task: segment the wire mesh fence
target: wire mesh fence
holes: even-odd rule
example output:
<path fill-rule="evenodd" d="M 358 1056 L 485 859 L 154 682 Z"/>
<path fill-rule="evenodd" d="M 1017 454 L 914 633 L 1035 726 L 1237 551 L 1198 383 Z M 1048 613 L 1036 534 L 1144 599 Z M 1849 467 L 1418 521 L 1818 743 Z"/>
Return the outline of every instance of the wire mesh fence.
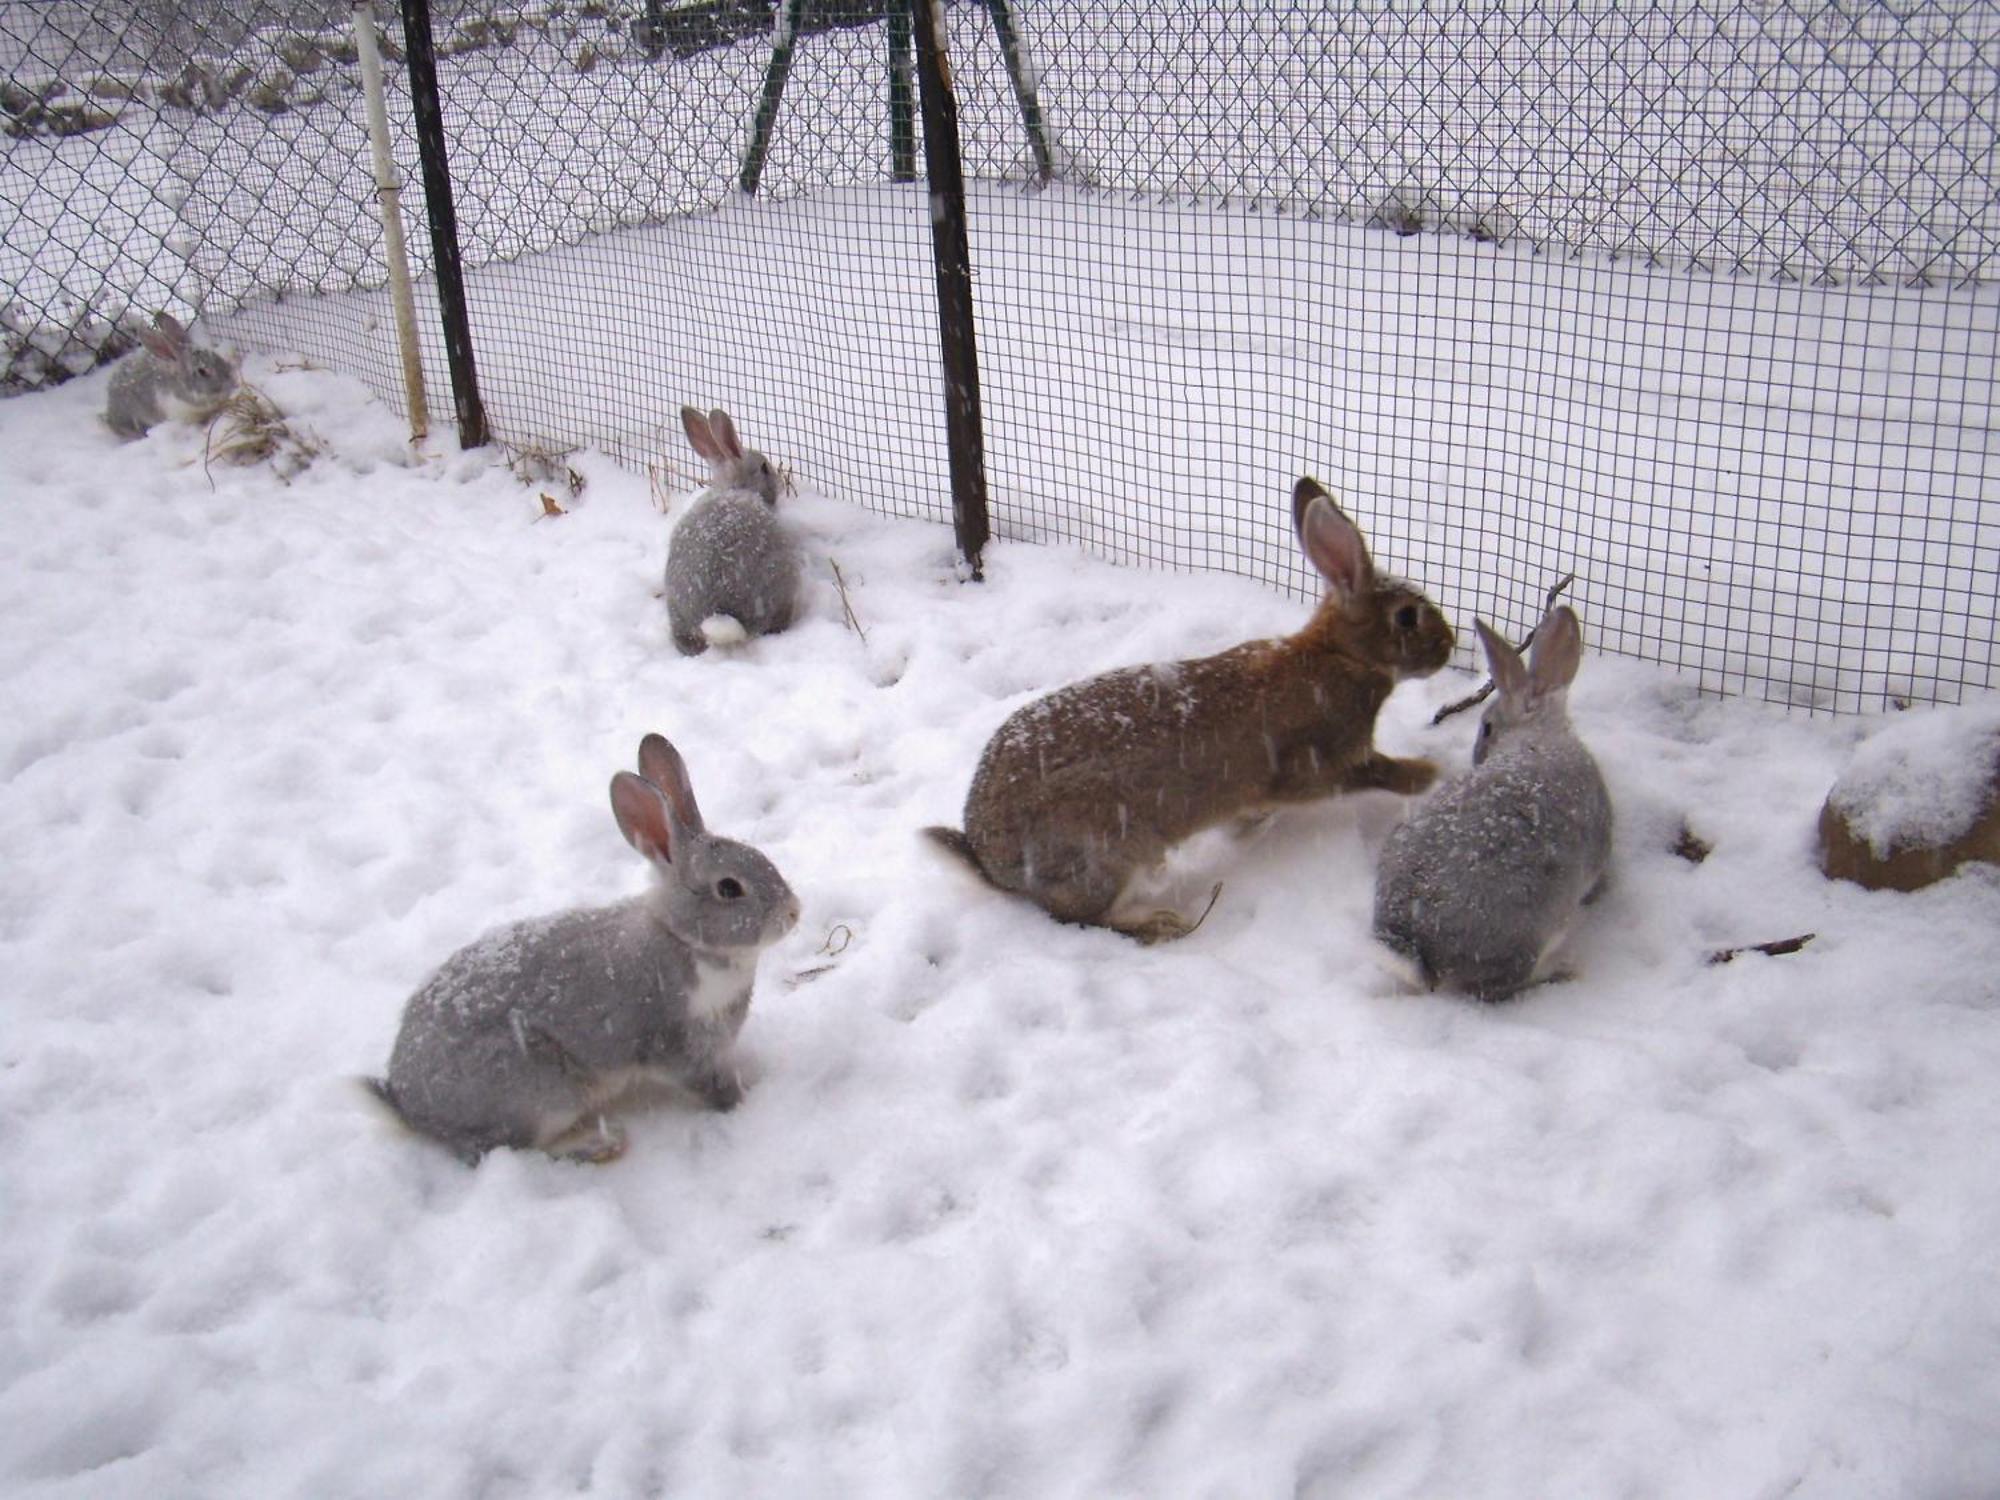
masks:
<path fill-rule="evenodd" d="M 970 212 L 988 483 L 1000 536 L 1076 542 L 1124 562 L 1242 572 L 1307 594 L 1282 504 L 1297 473 L 1316 473 L 1361 520 L 1383 564 L 1422 580 L 1458 620 L 1479 612 L 1519 635 L 1564 573 L 1598 646 L 1675 665 L 1702 687 L 1838 709 L 1954 699 L 1995 682 L 2000 511 L 1994 462 L 2000 7 L 1957 2 L 1906 8 L 1668 0 L 1640 7 L 1596 6 L 1015 1 L 946 10 Z M 908 110 L 908 7 L 756 0 L 545 0 L 519 9 L 439 8 L 437 64 L 481 388 L 501 439 L 554 451 L 585 444 L 695 480 L 673 413 L 683 401 L 722 406 L 805 481 L 880 511 L 944 519 L 950 504 L 921 127 Z M 133 11 L 69 0 L 0 8 L 8 141 L 0 194 L 16 212 L 1 249 L 9 386 L 32 387 L 112 349 L 120 320 L 165 308 L 398 388 L 346 7 L 161 4 Z M 391 119 L 410 120 L 406 73 L 391 60 Z M 426 332 L 433 392 L 442 390 L 442 339 Z M 417 150 L 402 128 L 395 155 L 414 181 Z"/>

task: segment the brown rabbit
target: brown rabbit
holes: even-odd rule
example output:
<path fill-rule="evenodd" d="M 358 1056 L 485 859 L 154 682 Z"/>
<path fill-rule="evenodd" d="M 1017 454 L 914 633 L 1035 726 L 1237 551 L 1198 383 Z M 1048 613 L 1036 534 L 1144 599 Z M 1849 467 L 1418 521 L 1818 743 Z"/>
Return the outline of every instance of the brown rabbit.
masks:
<path fill-rule="evenodd" d="M 1377 575 L 1359 531 L 1312 478 L 1301 478 L 1293 494 L 1293 520 L 1305 556 L 1327 581 L 1327 595 L 1304 629 L 1289 638 L 1254 641 L 1206 658 L 1115 671 L 1066 687 L 1013 713 L 988 742 L 968 793 L 963 831 L 935 827 L 926 831 L 998 888 L 1025 895 L 1063 921 L 1107 926 L 1149 942 L 1185 935 L 1191 925 L 1172 911 L 1134 909 L 1127 890 L 1134 876 L 1154 869 L 1173 846 L 1200 831 L 1283 805 L 1371 787 L 1412 795 L 1429 787 L 1438 772 L 1430 761 L 1387 758 L 1372 746 L 1375 716 L 1399 680 L 1430 675 L 1447 662 L 1455 637 L 1439 611 L 1413 585 Z"/>

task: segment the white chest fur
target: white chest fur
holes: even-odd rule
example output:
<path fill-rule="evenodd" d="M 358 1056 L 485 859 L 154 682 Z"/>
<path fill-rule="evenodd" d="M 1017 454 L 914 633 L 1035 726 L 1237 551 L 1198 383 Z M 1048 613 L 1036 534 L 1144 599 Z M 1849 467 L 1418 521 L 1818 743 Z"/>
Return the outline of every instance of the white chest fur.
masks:
<path fill-rule="evenodd" d="M 688 997 L 688 1015 L 692 1022 L 712 1022 L 722 1018 L 734 1007 L 748 998 L 754 979 L 758 952 L 752 951 L 723 958 L 695 957 L 695 981 Z"/>

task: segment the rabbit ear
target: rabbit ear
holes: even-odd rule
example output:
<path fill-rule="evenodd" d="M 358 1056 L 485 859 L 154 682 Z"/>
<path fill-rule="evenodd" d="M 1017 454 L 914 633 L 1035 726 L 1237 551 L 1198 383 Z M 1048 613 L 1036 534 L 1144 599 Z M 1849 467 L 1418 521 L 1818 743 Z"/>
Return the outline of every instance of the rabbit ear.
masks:
<path fill-rule="evenodd" d="M 685 764 L 679 753 L 664 736 L 653 733 L 645 736 L 640 745 L 638 759 L 641 775 L 663 795 L 670 806 L 675 823 L 681 832 L 698 835 L 704 831 L 704 824 L 693 794 Z"/>
<path fill-rule="evenodd" d="M 694 407 L 684 405 L 681 409 L 681 417 L 688 440 L 698 455 L 713 463 L 721 461 L 723 455 L 709 427 L 708 419 Z"/>
<path fill-rule="evenodd" d="M 1304 554 L 1344 602 L 1352 603 L 1366 595 L 1374 587 L 1374 568 L 1360 532 L 1314 480 L 1302 478 L 1293 492 L 1295 525 Z"/>
<path fill-rule="evenodd" d="M 710 430 L 718 447 L 727 459 L 741 459 L 744 455 L 744 448 L 728 413 L 718 407 L 709 414 Z"/>
<path fill-rule="evenodd" d="M 1317 481 L 1308 476 L 1302 476 L 1295 486 L 1292 499 L 1293 520 L 1295 532 L 1302 535 L 1305 511 L 1313 498 L 1323 498 L 1332 503 L 1331 496 Z"/>
<path fill-rule="evenodd" d="M 1580 665 L 1582 646 L 1580 624 L 1574 612 L 1566 606 L 1557 605 L 1547 612 L 1537 628 L 1530 652 L 1528 674 L 1531 691 L 1537 697 L 1566 688 L 1574 678 Z"/>
<path fill-rule="evenodd" d="M 1529 674 L 1518 652 L 1483 620 L 1475 618 L 1475 628 L 1486 654 L 1493 680 L 1502 698 L 1511 702 L 1519 702 L 1525 699 L 1529 685 Z"/>
<path fill-rule="evenodd" d="M 670 864 L 672 860 L 672 835 L 670 810 L 665 797 L 649 780 L 630 772 L 620 771 L 613 776 L 610 786 L 610 797 L 617 825 L 629 844 L 651 863 Z"/>
<path fill-rule="evenodd" d="M 154 328 L 140 330 L 139 339 L 143 347 L 156 357 L 169 362 L 177 362 L 188 345 L 186 330 L 169 313 L 156 314 Z"/>

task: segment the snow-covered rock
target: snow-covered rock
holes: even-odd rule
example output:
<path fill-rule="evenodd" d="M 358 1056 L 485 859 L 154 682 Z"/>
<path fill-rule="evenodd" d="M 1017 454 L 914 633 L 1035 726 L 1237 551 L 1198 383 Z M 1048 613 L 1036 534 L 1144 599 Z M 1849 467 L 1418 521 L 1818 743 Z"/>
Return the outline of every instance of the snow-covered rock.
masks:
<path fill-rule="evenodd" d="M 1978 703 L 1909 712 L 1868 736 L 1829 794 L 1820 814 L 1821 863 L 1828 877 L 1854 881 L 1872 889 L 1914 890 L 1948 876 L 1969 860 L 2000 863 L 2000 700 L 1982 700 Z"/>

